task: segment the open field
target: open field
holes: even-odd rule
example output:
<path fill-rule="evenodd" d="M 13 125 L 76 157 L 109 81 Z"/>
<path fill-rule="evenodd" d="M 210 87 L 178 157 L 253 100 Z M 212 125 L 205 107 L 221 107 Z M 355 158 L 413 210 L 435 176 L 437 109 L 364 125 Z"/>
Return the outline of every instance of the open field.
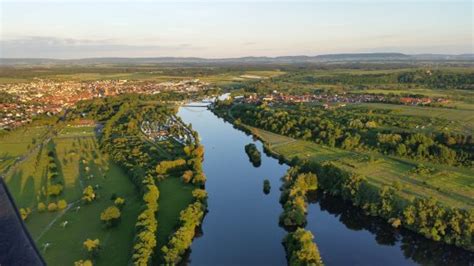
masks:
<path fill-rule="evenodd" d="M 247 70 L 213 71 L 213 67 L 209 69 L 205 68 L 194 70 L 187 70 L 170 72 L 169 68 L 138 66 L 125 70 L 121 67 L 107 66 L 96 67 L 88 69 L 79 68 L 75 71 L 71 68 L 66 67 L 62 68 L 33 68 L 28 71 L 20 69 L 10 69 L 10 74 L 0 75 L 0 84 L 29 82 L 36 78 L 46 79 L 60 81 L 77 81 L 116 80 L 147 81 L 160 82 L 175 81 L 191 79 L 200 79 L 215 85 L 219 85 L 250 80 L 255 80 L 268 78 L 277 76 L 286 73 L 279 70 Z"/>
<path fill-rule="evenodd" d="M 433 107 L 426 107 L 405 105 L 401 105 L 378 103 L 365 103 L 359 104 L 350 105 L 351 108 L 356 108 L 360 107 L 365 108 L 381 109 L 392 110 L 394 115 L 419 117 L 434 118 L 438 118 L 446 120 L 444 127 L 439 129 L 440 131 L 453 132 L 462 132 L 468 134 L 472 133 L 474 130 L 474 110 L 464 109 L 453 109 Z"/>
<path fill-rule="evenodd" d="M 310 142 L 299 140 L 295 140 L 266 131 L 260 129 L 249 127 L 251 130 L 269 144 L 270 148 L 275 152 L 291 159 L 296 156 L 302 159 L 307 159 L 319 162 L 330 161 L 346 170 L 352 172 L 365 176 L 370 182 L 378 186 L 391 185 L 395 182 L 399 182 L 402 186 L 403 195 L 407 198 L 414 196 L 423 197 L 434 197 L 444 204 L 464 208 L 474 208 L 474 172 L 472 169 L 442 166 L 442 168 L 432 164 L 426 163 L 424 165 L 437 169 L 433 174 L 427 175 L 419 175 L 412 172 L 418 164 L 409 160 L 386 156 L 374 153 L 370 155 L 374 160 L 369 163 L 369 154 L 343 150 L 329 147 Z"/>
<path fill-rule="evenodd" d="M 94 136 L 93 127 L 66 127 L 50 142 L 37 150 L 23 162 L 5 179 L 12 193 L 19 208 L 30 207 L 33 211 L 26 221 L 26 225 L 48 264 L 53 265 L 72 265 L 74 261 L 86 258 L 86 252 L 81 243 L 88 238 L 100 240 L 102 248 L 95 264 L 102 265 L 128 264 L 135 231 L 136 218 L 140 210 L 140 199 L 134 186 L 120 168 L 108 160 L 107 156 L 100 152 Z M 125 199 L 126 203 L 122 211 L 121 221 L 118 226 L 110 229 L 105 229 L 100 220 L 100 213 L 107 207 L 114 204 L 110 199 L 113 193 Z M 54 151 L 58 169 L 58 178 L 64 187 L 60 196 L 44 196 L 42 190 L 50 184 L 47 177 L 48 159 L 48 151 Z M 69 204 L 66 209 L 54 212 L 47 212 L 40 213 L 36 208 L 38 202 L 55 202 L 60 199 L 65 199 Z M 81 202 L 82 190 L 88 185 L 96 187 L 97 199 L 88 205 Z M 62 224 L 67 221 L 67 225 L 63 228 Z"/>
<path fill-rule="evenodd" d="M 164 180 L 159 182 L 158 185 L 160 193 L 159 204 L 159 209 L 157 217 L 159 223 L 157 233 L 157 245 L 160 251 L 162 246 L 168 243 L 169 236 L 175 231 L 178 226 L 180 212 L 186 208 L 189 204 L 193 202 L 193 198 L 191 193 L 194 188 L 192 185 L 184 184 L 178 177 L 169 177 Z"/>
<path fill-rule="evenodd" d="M 0 175 L 11 165 L 18 159 L 30 150 L 34 148 L 37 144 L 41 143 L 46 136 L 48 129 L 46 126 L 42 126 L 34 127 L 31 126 L 19 128 L 11 132 L 8 132 L 0 136 Z"/>

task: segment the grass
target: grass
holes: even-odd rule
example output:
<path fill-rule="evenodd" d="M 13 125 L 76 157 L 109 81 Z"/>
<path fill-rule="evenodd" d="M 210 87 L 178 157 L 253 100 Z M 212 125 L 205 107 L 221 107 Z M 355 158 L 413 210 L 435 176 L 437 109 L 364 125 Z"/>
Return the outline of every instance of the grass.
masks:
<path fill-rule="evenodd" d="M 128 264 L 134 239 L 136 217 L 140 211 L 141 201 L 135 187 L 121 169 L 110 161 L 107 155 L 100 152 L 98 145 L 94 136 L 93 127 L 85 127 L 79 128 L 66 127 L 46 145 L 35 151 L 29 156 L 5 179 L 19 207 L 31 207 L 33 211 L 26 221 L 27 226 L 43 255 L 48 265 L 72 265 L 74 261 L 86 258 L 86 253 L 81 243 L 88 238 L 99 238 L 102 246 L 100 253 L 94 264 L 99 265 L 121 265 Z M 56 162 L 58 166 L 59 177 L 65 188 L 59 197 L 45 197 L 41 192 L 49 183 L 46 177 L 46 170 L 48 163 L 48 158 L 47 154 L 49 150 L 54 150 L 56 154 Z M 126 199 L 126 204 L 122 211 L 121 223 L 116 228 L 104 229 L 100 219 L 100 213 L 107 207 L 114 203 L 109 199 L 113 193 Z M 38 202 L 53 202 L 63 198 L 70 204 L 64 211 L 39 213 L 35 208 Z M 96 190 L 99 199 L 87 205 L 81 203 L 82 191 L 86 185 L 99 186 Z M 60 225 L 65 221 L 69 222 L 65 228 Z M 45 251 L 44 247 L 46 243 L 50 245 Z"/>
<path fill-rule="evenodd" d="M 175 231 L 179 224 L 179 218 L 180 212 L 193 202 L 192 191 L 195 187 L 192 185 L 184 184 L 178 177 L 168 177 L 168 178 L 158 183 L 160 193 L 159 202 L 159 209 L 157 217 L 159 222 L 157 235 L 157 245 L 160 250 L 163 245 L 167 243 L 170 236 Z"/>
<path fill-rule="evenodd" d="M 449 131 L 455 130 L 455 129 L 470 133 L 474 131 L 474 110 L 458 109 L 452 109 L 433 107 L 412 106 L 406 105 L 399 105 L 379 103 L 364 103 L 362 104 L 350 105 L 353 107 L 358 107 L 380 109 L 386 109 L 394 111 L 396 114 L 404 116 L 414 116 L 432 118 L 438 118 L 445 119 L 447 123 L 444 128 L 444 130 Z"/>
<path fill-rule="evenodd" d="M 259 129 L 249 127 L 253 132 L 259 136 L 267 143 L 273 151 L 290 159 L 296 156 L 302 159 L 306 159 L 318 162 L 330 161 L 334 163 L 345 170 L 365 176 L 369 182 L 379 187 L 386 185 L 392 185 L 398 181 L 402 186 L 402 196 L 408 199 L 414 196 L 419 197 L 434 197 L 445 205 L 471 209 L 474 208 L 474 170 L 466 168 L 445 166 L 441 167 L 427 163 L 423 164 L 434 168 L 437 170 L 432 174 L 424 176 L 413 173 L 413 169 L 417 166 L 416 162 L 409 160 L 388 156 L 381 155 L 376 153 L 369 155 L 368 153 L 348 151 L 321 145 L 309 141 L 296 140 Z M 372 162 L 369 157 L 373 158 Z"/>
<path fill-rule="evenodd" d="M 29 126 L 25 127 L 22 127 L 12 131 L 0 136 L 0 175 L 17 160 L 35 146 L 40 143 L 46 136 L 48 129 L 46 126 Z"/>

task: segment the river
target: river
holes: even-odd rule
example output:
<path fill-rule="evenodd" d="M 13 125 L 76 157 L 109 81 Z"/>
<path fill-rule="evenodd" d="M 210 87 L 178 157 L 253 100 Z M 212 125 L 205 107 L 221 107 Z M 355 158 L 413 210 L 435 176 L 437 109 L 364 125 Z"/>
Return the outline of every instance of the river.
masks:
<path fill-rule="evenodd" d="M 198 132 L 205 149 L 203 168 L 207 178 L 206 189 L 208 193 L 208 212 L 203 222 L 201 235 L 195 239 L 192 245 L 189 261 L 191 265 L 286 265 L 285 252 L 281 242 L 286 233 L 278 224 L 278 218 L 283 209 L 279 203 L 281 179 L 289 166 L 279 164 L 277 160 L 263 153 L 262 143 L 252 138 L 215 115 L 204 107 L 181 107 L 178 114 L 186 124 L 190 124 Z M 473 253 L 431 241 L 406 230 L 396 230 L 380 219 L 366 216 L 356 208 L 338 198 L 330 197 L 321 193 L 312 196 L 308 211 L 308 224 L 306 228 L 312 231 L 325 265 L 417 265 L 421 264 L 450 265 L 468 265 L 474 261 Z M 262 153 L 262 163 L 260 167 L 254 167 L 244 151 L 244 145 L 254 142 Z M 271 183 L 271 191 L 267 196 L 263 191 L 263 179 L 269 179 Z"/>

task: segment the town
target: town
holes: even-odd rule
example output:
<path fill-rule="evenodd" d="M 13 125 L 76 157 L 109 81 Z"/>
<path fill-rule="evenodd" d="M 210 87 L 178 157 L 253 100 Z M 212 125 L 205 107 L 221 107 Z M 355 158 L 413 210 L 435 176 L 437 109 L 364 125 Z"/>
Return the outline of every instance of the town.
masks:
<path fill-rule="evenodd" d="M 73 108 L 77 102 L 97 98 L 113 96 L 127 93 L 148 94 L 155 94 L 168 91 L 187 93 L 205 90 L 209 88 L 209 84 L 198 79 L 189 80 L 185 80 L 177 82 L 139 82 L 124 80 L 102 80 L 90 82 L 81 82 L 69 81 L 61 82 L 37 79 L 29 83 L 20 83 L 0 85 L 0 93 L 11 96 L 15 99 L 7 102 L 0 101 L 0 129 L 9 129 L 17 127 L 32 121 L 33 117 L 42 114 L 51 115 L 59 113 L 68 108 Z"/>

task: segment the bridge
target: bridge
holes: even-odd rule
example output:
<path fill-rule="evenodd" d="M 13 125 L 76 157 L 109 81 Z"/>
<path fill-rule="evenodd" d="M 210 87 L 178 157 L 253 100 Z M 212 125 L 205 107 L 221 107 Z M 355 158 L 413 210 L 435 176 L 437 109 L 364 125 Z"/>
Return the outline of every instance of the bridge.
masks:
<path fill-rule="evenodd" d="M 192 107 L 207 108 L 208 106 L 209 105 L 205 105 L 191 104 L 184 104 L 186 105 L 182 105 L 182 107 Z"/>

